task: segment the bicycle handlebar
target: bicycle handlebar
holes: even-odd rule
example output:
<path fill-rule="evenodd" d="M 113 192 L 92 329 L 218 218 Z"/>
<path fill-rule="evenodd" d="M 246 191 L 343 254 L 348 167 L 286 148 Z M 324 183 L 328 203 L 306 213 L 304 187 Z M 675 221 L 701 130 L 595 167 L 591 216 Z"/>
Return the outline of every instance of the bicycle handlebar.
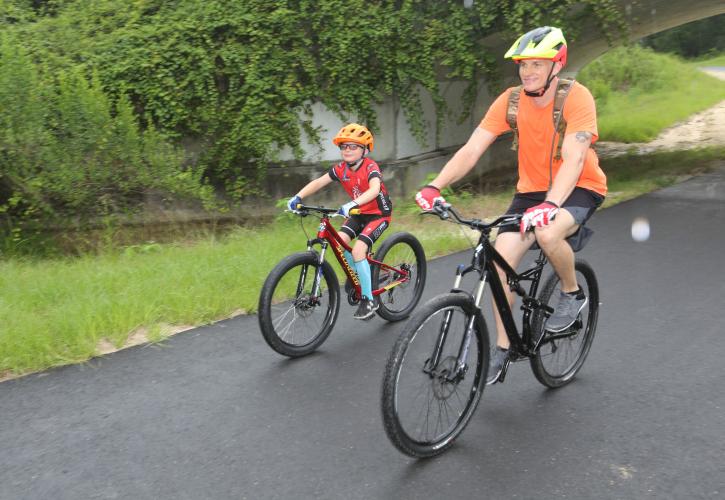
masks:
<path fill-rule="evenodd" d="M 297 206 L 297 211 L 291 211 L 305 217 L 310 211 L 333 217 L 339 216 L 344 218 L 344 215 L 338 213 L 339 208 L 330 208 L 319 206 L 310 206 L 299 204 Z M 349 213 L 352 215 L 356 215 L 360 214 L 360 208 L 350 209 Z"/>
<path fill-rule="evenodd" d="M 436 202 L 431 212 L 422 212 L 425 214 L 432 214 L 437 215 L 443 220 L 447 220 L 452 215 L 455 222 L 472 228 L 484 232 L 490 231 L 494 228 L 506 225 L 514 224 L 518 224 L 522 217 L 522 214 L 507 214 L 500 216 L 490 223 L 486 223 L 479 219 L 464 219 L 455 211 L 450 203 L 444 203 Z"/>

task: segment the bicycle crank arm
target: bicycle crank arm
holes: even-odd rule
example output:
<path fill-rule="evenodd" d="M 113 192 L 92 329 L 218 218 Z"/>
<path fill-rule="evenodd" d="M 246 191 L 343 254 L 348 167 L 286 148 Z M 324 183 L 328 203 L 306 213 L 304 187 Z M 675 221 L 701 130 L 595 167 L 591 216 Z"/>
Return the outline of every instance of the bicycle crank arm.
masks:
<path fill-rule="evenodd" d="M 562 332 L 555 332 L 557 333 L 547 332 L 545 340 L 548 341 L 557 340 L 570 337 L 577 335 L 580 331 L 582 324 L 579 320 L 566 330 Z"/>

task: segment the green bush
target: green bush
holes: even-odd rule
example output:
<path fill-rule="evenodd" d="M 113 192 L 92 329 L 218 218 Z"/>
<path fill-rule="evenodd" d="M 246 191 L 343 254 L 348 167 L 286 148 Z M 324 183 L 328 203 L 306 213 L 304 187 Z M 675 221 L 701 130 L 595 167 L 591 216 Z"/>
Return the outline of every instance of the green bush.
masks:
<path fill-rule="evenodd" d="M 142 124 L 153 123 L 160 131 L 195 145 L 207 178 L 236 198 L 254 192 L 254 182 L 284 147 L 301 157 L 304 137 L 317 144 L 322 132 L 310 123 L 312 103 L 321 103 L 345 119 L 356 119 L 376 129 L 375 106 L 391 95 L 398 99 L 414 133 L 422 142 L 427 125 L 422 116 L 421 95 L 423 89 L 431 94 L 440 120 L 446 110 L 437 84 L 442 74 L 471 82 L 464 97 L 470 105 L 476 94 L 476 81 L 485 74 L 493 81 L 496 55 L 486 54 L 480 41 L 494 32 L 511 39 L 522 31 L 543 23 L 571 28 L 569 38 L 574 39 L 583 18 L 593 19 L 608 32 L 622 23 L 613 0 L 531 0 L 475 2 L 472 9 L 465 9 L 461 1 L 404 0 L 393 2 L 372 2 L 365 0 L 249 0 L 234 2 L 215 0 L 141 0 L 127 3 L 119 10 L 117 0 L 71 0 L 41 3 L 36 21 L 11 25 L 13 36 L 27 46 L 36 62 L 45 68 L 44 79 L 61 70 L 78 67 L 88 74 L 96 71 L 103 90 L 114 96 L 127 94 Z"/>
<path fill-rule="evenodd" d="M 656 53 L 650 49 L 635 45 L 626 47 L 618 47 L 611 50 L 582 69 L 577 78 L 591 89 L 598 99 L 606 99 L 610 92 L 626 93 L 632 91 L 650 92 L 671 86 L 678 77 L 677 66 L 681 63 L 675 58 L 668 55 Z"/>
<path fill-rule="evenodd" d="M 664 129 L 685 118 L 714 105 L 725 97 L 725 83 L 702 73 L 695 67 L 672 55 L 655 53 L 650 49 L 637 46 L 615 48 L 581 70 L 577 79 L 590 89 L 596 100 L 600 139 L 612 141 L 641 142 L 652 140 Z"/>
<path fill-rule="evenodd" d="M 15 239 L 26 237 L 28 231 L 50 225 L 66 225 L 71 221 L 82 223 L 99 217 L 131 213 L 151 194 L 169 195 L 208 200 L 211 193 L 201 184 L 201 174 L 197 169 L 182 168 L 183 156 L 178 149 L 173 147 L 151 126 L 141 132 L 129 101 L 123 95 L 114 101 L 104 93 L 97 77 L 88 82 L 80 70 L 61 71 L 57 76 L 57 84 L 53 85 L 41 79 L 36 67 L 22 49 L 5 39 L 0 42 L 0 216 L 5 224 L 6 233 Z"/>

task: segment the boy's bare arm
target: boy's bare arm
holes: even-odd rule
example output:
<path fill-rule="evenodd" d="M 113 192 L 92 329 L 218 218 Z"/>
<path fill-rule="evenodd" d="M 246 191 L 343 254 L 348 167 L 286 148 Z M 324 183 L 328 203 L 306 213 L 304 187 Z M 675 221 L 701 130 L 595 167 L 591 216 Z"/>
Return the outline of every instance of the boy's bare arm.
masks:
<path fill-rule="evenodd" d="M 377 197 L 380 191 L 381 182 L 379 178 L 372 178 L 369 182 L 369 188 L 357 198 L 353 200 L 360 206 L 361 206 L 371 201 Z"/>

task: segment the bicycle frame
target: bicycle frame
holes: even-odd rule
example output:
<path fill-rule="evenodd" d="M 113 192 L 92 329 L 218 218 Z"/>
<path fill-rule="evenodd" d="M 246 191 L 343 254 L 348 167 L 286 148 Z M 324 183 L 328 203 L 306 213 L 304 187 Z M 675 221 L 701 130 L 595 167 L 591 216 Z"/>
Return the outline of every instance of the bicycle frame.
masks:
<path fill-rule="evenodd" d="M 468 221 L 470 226 L 481 231 L 481 235 L 473 255 L 470 266 L 458 265 L 454 286 L 451 292 L 468 294 L 476 311 L 480 312 L 480 303 L 487 281 L 490 281 L 493 298 L 500 315 L 511 346 L 512 360 L 533 356 L 537 346 L 530 346 L 531 332 L 531 315 L 535 309 L 542 309 L 547 314 L 551 314 L 553 309 L 539 301 L 536 297 L 543 269 L 547 261 L 543 251 L 540 251 L 533 267 L 518 274 L 492 245 L 489 239 L 491 229 L 505 218 L 501 218 L 490 225 L 483 224 L 478 221 Z M 449 329 L 452 311 L 448 311 L 443 319 L 433 352 L 423 370 L 430 375 L 444 375 L 449 382 L 454 382 L 465 375 L 467 355 L 477 314 L 471 314 L 458 353 L 455 372 L 448 374 L 440 374 L 436 372 Z M 508 286 L 523 299 L 523 331 L 519 333 L 496 266 L 505 273 Z M 460 287 L 463 276 L 473 271 L 478 272 L 480 278 L 474 297 Z M 521 281 L 531 281 L 528 294 L 523 288 Z"/>
<path fill-rule="evenodd" d="M 346 275 L 352 282 L 359 298 L 362 294 L 361 285 L 357 274 L 345 257 L 344 251 L 352 252 L 352 248 L 344 242 L 331 223 L 328 213 L 322 213 L 316 239 L 308 240 L 307 245 L 308 251 L 312 251 L 314 245 L 320 245 L 317 273 L 312 291 L 312 297 L 319 295 L 319 286 L 325 254 L 329 246 L 333 253 Z M 370 264 L 378 266 L 382 270 L 386 270 L 394 272 L 400 277 L 378 289 L 371 290 L 374 297 L 410 280 L 410 273 L 406 270 L 390 266 L 373 258 L 371 253 L 367 253 L 367 259 Z M 304 282 L 306 268 L 300 278 L 300 284 Z"/>
<path fill-rule="evenodd" d="M 529 356 L 533 354 L 529 346 L 529 341 L 531 337 L 531 315 L 535 309 L 544 308 L 550 313 L 554 311 L 547 306 L 543 306 L 535 297 L 537 293 L 543 269 L 547 261 L 543 251 L 539 251 L 534 266 L 520 273 L 516 272 L 498 252 L 489 240 L 488 234 L 482 233 L 472 259 L 472 264 L 466 267 L 459 266 L 453 291 L 459 291 L 460 283 L 464 275 L 474 271 L 479 272 L 480 280 L 474 298 L 475 306 L 480 309 L 480 302 L 485 289 L 486 282 L 489 281 L 493 298 L 514 353 L 524 356 Z M 495 267 L 498 266 L 505 274 L 509 288 L 522 298 L 523 320 L 523 330 L 519 332 L 500 277 Z M 521 284 L 522 281 L 531 281 L 528 294 Z"/>

